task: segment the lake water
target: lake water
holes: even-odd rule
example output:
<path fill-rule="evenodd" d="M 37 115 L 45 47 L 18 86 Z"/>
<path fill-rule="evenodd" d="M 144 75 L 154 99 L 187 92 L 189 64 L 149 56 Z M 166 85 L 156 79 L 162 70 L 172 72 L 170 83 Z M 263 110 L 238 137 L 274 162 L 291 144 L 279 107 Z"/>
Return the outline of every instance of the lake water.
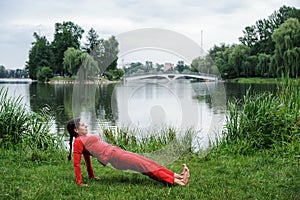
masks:
<path fill-rule="evenodd" d="M 270 84 L 245 84 L 214 82 L 191 82 L 188 80 L 177 80 L 172 82 L 168 82 L 163 80 L 143 80 L 145 81 L 128 82 L 124 83 L 75 85 L 71 84 L 51 84 L 29 83 L 0 83 L 0 87 L 8 88 L 8 96 L 23 96 L 22 102 L 32 111 L 37 111 L 45 107 L 49 108 L 54 117 L 53 126 L 53 132 L 61 135 L 67 134 L 65 128 L 68 120 L 74 117 L 81 116 L 89 127 L 90 133 L 101 133 L 102 128 L 111 128 L 124 127 L 135 130 L 138 134 L 145 135 L 162 128 L 171 127 L 182 132 L 189 129 L 193 130 L 196 134 L 196 142 L 202 148 L 207 147 L 209 141 L 215 139 L 220 133 L 225 122 L 225 117 L 227 108 L 226 103 L 228 99 L 241 98 L 249 87 L 258 92 L 274 90 L 276 85 Z"/>

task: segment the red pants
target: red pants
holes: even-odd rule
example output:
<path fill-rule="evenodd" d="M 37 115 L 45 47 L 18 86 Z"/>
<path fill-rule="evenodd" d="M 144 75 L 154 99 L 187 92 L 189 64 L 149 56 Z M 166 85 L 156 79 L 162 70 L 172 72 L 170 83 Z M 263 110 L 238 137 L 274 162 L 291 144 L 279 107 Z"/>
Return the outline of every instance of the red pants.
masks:
<path fill-rule="evenodd" d="M 143 174 L 148 176 L 153 179 L 163 182 L 174 184 L 174 172 L 171 171 L 154 161 L 137 154 L 123 150 L 123 149 L 116 147 L 112 150 L 112 154 L 109 160 L 109 163 L 115 168 L 121 170 L 131 170 L 142 173 Z"/>

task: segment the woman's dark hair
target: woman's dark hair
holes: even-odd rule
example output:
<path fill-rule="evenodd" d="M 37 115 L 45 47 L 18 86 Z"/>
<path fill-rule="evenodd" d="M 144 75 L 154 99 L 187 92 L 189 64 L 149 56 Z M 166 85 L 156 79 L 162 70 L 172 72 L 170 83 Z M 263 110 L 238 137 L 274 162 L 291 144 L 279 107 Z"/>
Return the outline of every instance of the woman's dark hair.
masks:
<path fill-rule="evenodd" d="M 67 123 L 67 129 L 69 133 L 70 138 L 69 141 L 70 149 L 68 158 L 69 162 L 71 160 L 72 148 L 73 138 L 77 136 L 77 133 L 73 130 L 79 127 L 80 118 L 75 118 L 70 120 Z"/>

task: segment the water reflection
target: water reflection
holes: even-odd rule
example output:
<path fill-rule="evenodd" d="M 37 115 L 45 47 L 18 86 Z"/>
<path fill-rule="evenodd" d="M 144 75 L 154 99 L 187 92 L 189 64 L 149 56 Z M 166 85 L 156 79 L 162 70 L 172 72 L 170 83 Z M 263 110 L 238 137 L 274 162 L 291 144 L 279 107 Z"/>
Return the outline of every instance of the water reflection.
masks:
<path fill-rule="evenodd" d="M 55 118 L 55 126 L 56 132 L 62 135 L 64 134 L 66 121 L 67 117 L 70 117 L 72 112 L 72 107 L 71 103 L 72 97 L 72 85 L 62 85 L 58 84 L 56 85 L 48 84 L 44 84 L 32 83 L 29 88 L 30 99 L 31 111 L 38 112 L 41 108 L 48 107 Z"/>
<path fill-rule="evenodd" d="M 171 127 L 179 131 L 193 130 L 197 135 L 197 141 L 200 146 L 207 147 L 209 140 L 213 140 L 220 132 L 224 123 L 226 108 L 226 96 L 224 87 L 222 83 L 212 83 L 200 82 L 192 83 L 186 80 L 176 81 L 167 83 L 159 81 L 150 81 L 129 82 L 124 84 L 119 84 L 115 86 L 114 95 L 117 103 L 112 105 L 115 111 L 117 121 L 116 125 L 128 127 L 135 130 L 143 130 L 138 132 L 148 135 L 152 132 L 155 133 L 156 129 Z"/>
<path fill-rule="evenodd" d="M 257 84 L 239 83 L 226 83 L 225 86 L 226 91 L 226 95 L 229 100 L 238 99 L 242 99 L 247 90 L 249 89 L 254 92 L 256 93 L 267 92 L 276 92 L 276 84 L 272 84 L 268 83 L 264 84 L 261 83 Z"/>
<path fill-rule="evenodd" d="M 28 91 L 29 89 L 30 84 L 18 83 L 0 83 L 0 88 L 4 89 L 2 90 L 7 90 L 7 93 L 8 97 L 22 97 L 21 102 L 23 104 L 27 106 L 30 106 L 29 102 L 30 98 Z"/>
<path fill-rule="evenodd" d="M 123 85 L 118 85 L 115 89 L 115 95 L 117 98 L 117 102 L 118 126 L 132 126 L 135 128 L 147 128 L 159 126 L 166 125 L 170 126 L 174 124 L 182 124 L 183 107 L 183 103 L 174 89 L 171 85 L 167 85 L 159 83 L 147 83 L 136 82 L 132 83 L 127 83 Z"/>

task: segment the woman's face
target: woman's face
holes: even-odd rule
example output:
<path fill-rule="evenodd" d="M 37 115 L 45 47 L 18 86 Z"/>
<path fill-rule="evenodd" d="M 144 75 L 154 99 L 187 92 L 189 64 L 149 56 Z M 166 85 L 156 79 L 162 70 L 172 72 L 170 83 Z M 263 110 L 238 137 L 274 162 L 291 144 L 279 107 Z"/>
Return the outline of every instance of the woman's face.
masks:
<path fill-rule="evenodd" d="M 87 125 L 85 125 L 81 120 L 79 123 L 79 127 L 76 129 L 79 136 L 87 135 L 88 134 Z"/>

